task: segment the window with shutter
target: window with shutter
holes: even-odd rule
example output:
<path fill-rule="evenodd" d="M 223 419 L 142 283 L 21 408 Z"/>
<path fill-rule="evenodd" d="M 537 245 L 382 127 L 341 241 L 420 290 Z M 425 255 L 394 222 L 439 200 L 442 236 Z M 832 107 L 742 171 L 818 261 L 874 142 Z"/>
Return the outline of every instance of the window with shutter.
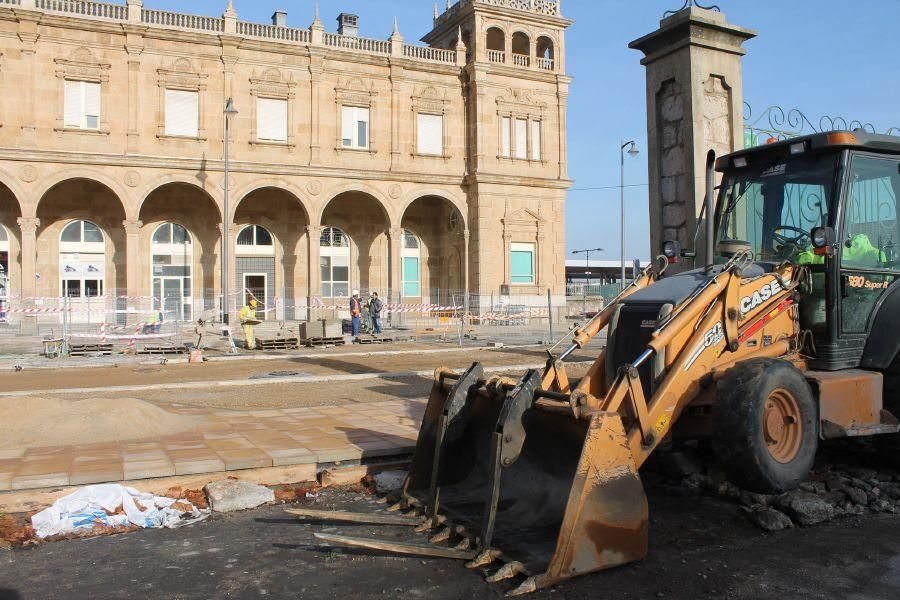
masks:
<path fill-rule="evenodd" d="M 101 104 L 101 91 L 100 84 L 92 82 L 83 82 L 84 98 L 84 120 L 82 126 L 88 129 L 99 129 L 100 124 Z"/>
<path fill-rule="evenodd" d="M 515 128 L 515 158 L 520 159 L 527 159 L 527 120 L 523 119 L 516 119 Z"/>
<path fill-rule="evenodd" d="M 101 88 L 99 83 L 79 81 L 66 80 L 64 86 L 64 127 L 87 129 L 99 129 L 100 121 Z"/>
<path fill-rule="evenodd" d="M 510 157 L 511 122 L 510 117 L 503 117 L 501 123 L 501 156 L 506 158 Z"/>
<path fill-rule="evenodd" d="M 77 128 L 81 126 L 82 100 L 82 91 L 81 86 L 82 82 L 76 81 L 65 80 L 64 98 L 64 126 Z"/>
<path fill-rule="evenodd" d="M 542 160 L 542 155 L 541 126 L 541 121 L 531 121 L 531 160 Z"/>
<path fill-rule="evenodd" d="M 419 113 L 417 127 L 418 146 L 417 151 L 420 154 L 435 155 L 443 155 L 443 116 L 439 115 L 425 114 Z"/>
<path fill-rule="evenodd" d="M 165 96 L 166 101 L 165 112 L 165 127 L 166 135 L 174 136 L 197 137 L 199 133 L 199 93 L 195 91 L 173 90 L 167 88 Z"/>
<path fill-rule="evenodd" d="M 369 145 L 369 108 L 346 106 L 342 106 L 342 147 L 358 149 L 368 149 Z"/>
<path fill-rule="evenodd" d="M 282 142 L 286 142 L 288 137 L 287 134 L 288 125 L 287 120 L 287 100 L 282 99 L 262 98 L 258 98 L 257 103 L 257 136 L 259 140 Z"/>

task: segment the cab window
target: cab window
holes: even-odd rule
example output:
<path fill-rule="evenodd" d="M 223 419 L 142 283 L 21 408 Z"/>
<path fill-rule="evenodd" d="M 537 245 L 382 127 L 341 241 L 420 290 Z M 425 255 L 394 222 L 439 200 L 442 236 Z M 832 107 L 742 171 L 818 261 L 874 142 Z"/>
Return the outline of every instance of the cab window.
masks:
<path fill-rule="evenodd" d="M 844 237 L 841 252 L 841 266 L 846 269 L 863 270 L 900 271 L 900 229 L 898 229 L 897 202 L 900 195 L 900 161 L 868 156 L 857 155 L 852 159 L 845 215 Z"/>

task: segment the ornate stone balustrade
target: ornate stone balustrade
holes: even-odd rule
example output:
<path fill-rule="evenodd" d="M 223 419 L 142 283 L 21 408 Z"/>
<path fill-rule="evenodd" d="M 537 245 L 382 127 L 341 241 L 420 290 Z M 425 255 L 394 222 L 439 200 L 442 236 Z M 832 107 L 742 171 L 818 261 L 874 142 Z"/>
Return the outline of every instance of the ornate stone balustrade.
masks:
<path fill-rule="evenodd" d="M 374 53 L 385 54 L 390 54 L 390 42 L 385 40 L 341 35 L 327 32 L 323 34 L 323 40 L 325 45 L 339 48 L 357 50 Z"/>
<path fill-rule="evenodd" d="M 459 0 L 436 19 L 436 23 L 450 18 L 465 6 L 475 3 L 509 8 L 531 12 L 536 14 L 562 17 L 561 0 Z"/>
<path fill-rule="evenodd" d="M 37 9 L 52 12 L 64 13 L 88 17 L 96 17 L 108 19 L 127 20 L 128 16 L 128 9 L 126 5 L 104 3 L 98 2 L 78 0 L 36 0 L 34 4 Z M 14 4 L 20 4 L 18 0 Z M 4 2 L 11 4 L 14 2 Z"/>
<path fill-rule="evenodd" d="M 238 35 L 269 40 L 299 43 L 309 43 L 310 39 L 310 32 L 306 29 L 283 27 L 267 24 L 257 23 L 242 21 L 237 21 L 237 31 Z"/>
<path fill-rule="evenodd" d="M 498 50 L 493 50 L 489 49 L 487 51 L 488 61 L 496 63 L 506 63 L 506 52 Z"/>
<path fill-rule="evenodd" d="M 513 53 L 512 56 L 514 65 L 524 67 L 530 67 L 530 57 L 529 55 Z"/>
<path fill-rule="evenodd" d="M 541 70 L 553 71 L 555 68 L 555 61 L 551 58 L 546 58 L 538 57 L 535 59 L 537 68 Z"/>
<path fill-rule="evenodd" d="M 146 24 L 183 29 L 197 30 L 203 32 L 225 32 L 225 24 L 224 19 L 206 16 L 195 15 L 148 9 L 143 9 L 141 13 L 141 21 Z"/>
<path fill-rule="evenodd" d="M 453 64 L 457 61 L 456 51 L 429 47 L 428 46 L 404 45 L 403 54 L 407 57 L 437 62 Z"/>

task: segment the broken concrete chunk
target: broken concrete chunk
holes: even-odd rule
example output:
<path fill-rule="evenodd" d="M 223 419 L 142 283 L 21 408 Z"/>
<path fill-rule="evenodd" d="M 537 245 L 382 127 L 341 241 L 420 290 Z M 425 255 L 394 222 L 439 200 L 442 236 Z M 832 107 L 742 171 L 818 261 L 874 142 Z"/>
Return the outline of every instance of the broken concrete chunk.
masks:
<path fill-rule="evenodd" d="M 766 531 L 777 531 L 792 528 L 793 524 L 790 518 L 785 514 L 775 509 L 761 505 L 757 505 L 748 509 L 748 518 L 757 526 Z"/>
<path fill-rule="evenodd" d="M 387 493 L 398 490 L 401 488 L 407 475 L 407 471 L 383 471 L 374 475 L 373 477 L 375 488 L 377 493 Z"/>
<path fill-rule="evenodd" d="M 809 493 L 801 491 L 793 491 L 784 494 L 777 499 L 775 503 L 777 507 L 785 512 L 797 523 L 804 526 L 812 525 L 832 519 L 835 514 L 834 507 L 821 498 Z"/>
<path fill-rule="evenodd" d="M 843 490 L 846 495 L 850 501 L 857 505 L 863 506 L 867 505 L 868 501 L 867 495 L 865 491 L 861 489 L 854 487 L 848 487 Z"/>
<path fill-rule="evenodd" d="M 254 508 L 266 503 L 275 501 L 274 491 L 266 487 L 248 482 L 234 479 L 227 479 L 207 484 L 204 489 L 208 498 L 211 510 L 218 512 L 229 512 Z"/>
<path fill-rule="evenodd" d="M 740 499 L 741 503 L 748 507 L 752 507 L 759 505 L 768 506 L 771 502 L 773 496 L 770 495 L 760 494 L 744 490 L 740 494 Z"/>

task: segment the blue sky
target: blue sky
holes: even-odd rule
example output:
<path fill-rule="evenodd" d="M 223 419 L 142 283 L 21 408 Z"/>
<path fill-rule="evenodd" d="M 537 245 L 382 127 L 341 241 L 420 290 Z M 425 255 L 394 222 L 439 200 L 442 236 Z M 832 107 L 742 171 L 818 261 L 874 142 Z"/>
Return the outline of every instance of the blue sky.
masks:
<path fill-rule="evenodd" d="M 880 131 L 900 124 L 900 28 L 900 0 L 717 0 L 730 22 L 759 31 L 759 36 L 745 45 L 748 53 L 744 60 L 744 95 L 757 113 L 774 104 L 802 110 L 815 124 L 822 115 L 839 116 L 873 124 Z M 627 49 L 628 42 L 656 29 L 664 11 L 681 7 L 683 0 L 563 0 L 563 13 L 576 21 L 567 36 L 568 70 L 574 76 L 569 105 L 569 146 L 570 176 L 576 181 L 567 204 L 567 244 L 569 249 L 603 247 L 608 250 L 596 258 L 618 258 L 619 168 L 618 148 L 620 139 L 635 139 L 643 152 L 634 159 L 626 158 L 626 184 L 647 184 L 645 79 L 639 52 Z M 336 29 L 336 17 L 342 10 L 360 15 L 361 36 L 385 38 L 390 35 L 393 15 L 399 18 L 401 32 L 409 40 L 416 39 L 430 29 L 434 6 L 432 0 L 319 0 L 320 15 L 328 31 Z M 626 189 L 626 253 L 629 258 L 649 256 L 647 188 L 640 185 Z M 313 18 L 313 0 L 233 0 L 240 19 L 267 22 L 276 8 L 287 9 L 289 26 L 307 27 Z M 222 14 L 227 0 L 145 0 L 146 7 L 204 14 Z M 615 189 L 583 190 L 611 186 Z"/>

